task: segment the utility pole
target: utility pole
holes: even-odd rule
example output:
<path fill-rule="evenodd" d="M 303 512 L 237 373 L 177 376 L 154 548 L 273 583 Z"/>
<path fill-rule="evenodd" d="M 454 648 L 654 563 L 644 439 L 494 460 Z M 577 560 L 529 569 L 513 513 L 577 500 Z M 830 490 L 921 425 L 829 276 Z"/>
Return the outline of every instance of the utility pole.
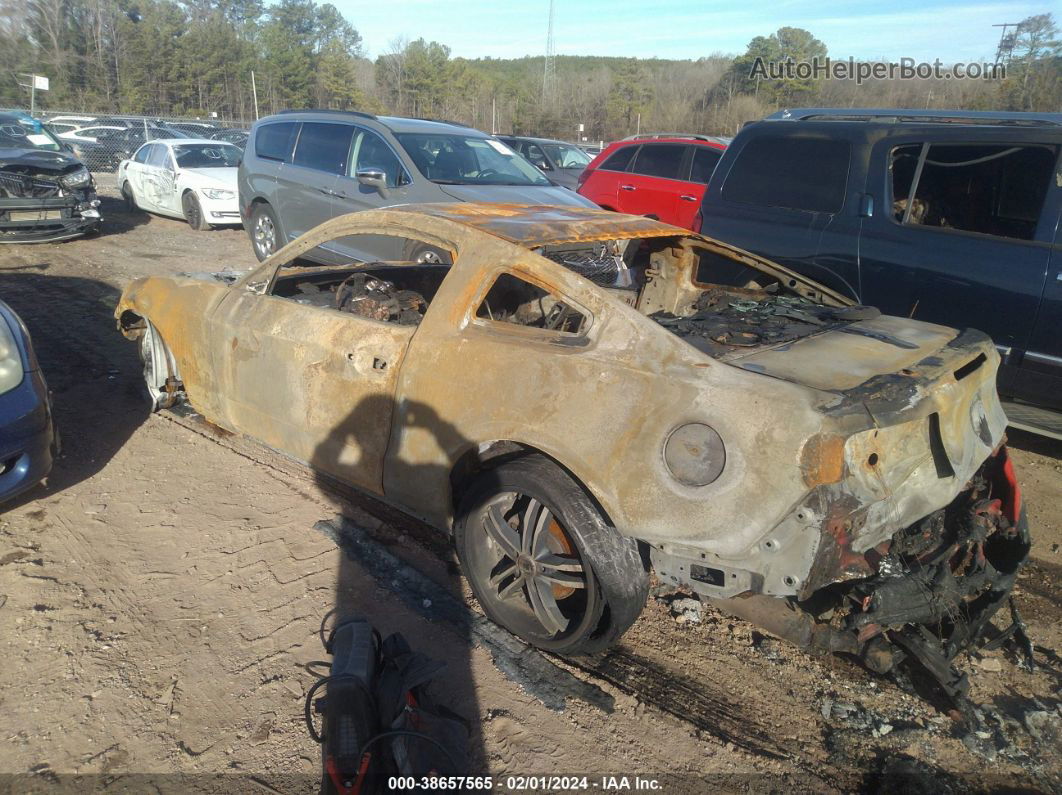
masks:
<path fill-rule="evenodd" d="M 252 89 L 254 104 L 255 112 L 255 116 L 256 122 L 259 118 L 259 110 L 254 70 L 251 70 Z"/>
<path fill-rule="evenodd" d="M 542 96 L 543 102 L 552 97 L 555 80 L 555 55 L 554 32 L 554 0 L 550 0 L 549 4 L 548 25 L 543 78 Z"/>
<path fill-rule="evenodd" d="M 1017 29 L 1020 23 L 999 23 L 991 26 L 1002 28 L 1000 41 L 997 48 L 996 59 L 996 63 L 1009 63 L 1014 48 L 1016 33 L 1008 38 L 1007 33 L 1007 29 L 1012 27 Z"/>

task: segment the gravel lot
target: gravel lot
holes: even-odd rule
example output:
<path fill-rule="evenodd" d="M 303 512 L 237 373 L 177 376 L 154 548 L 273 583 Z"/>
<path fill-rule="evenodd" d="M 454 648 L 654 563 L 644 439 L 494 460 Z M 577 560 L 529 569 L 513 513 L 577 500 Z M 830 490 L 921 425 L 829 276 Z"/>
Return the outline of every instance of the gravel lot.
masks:
<path fill-rule="evenodd" d="M 784 787 L 799 791 L 876 790 L 883 776 L 926 792 L 1007 787 L 1062 790 L 1062 634 L 1059 579 L 1062 561 L 1062 444 L 1017 432 L 1010 437 L 1035 536 L 1033 559 L 1021 577 L 1017 598 L 1038 649 L 1038 669 L 1029 673 L 1002 650 L 962 661 L 987 719 L 984 735 L 961 739 L 946 718 L 900 686 L 837 657 L 811 657 L 714 611 L 655 597 L 617 651 L 571 664 L 526 651 L 483 625 L 442 539 L 375 503 L 327 486 L 305 468 L 253 442 L 226 434 L 187 414 L 149 415 L 141 399 L 137 350 L 114 330 L 111 313 L 123 284 L 140 275 L 248 267 L 255 261 L 242 229 L 197 233 L 179 221 L 124 212 L 112 186 L 104 185 L 105 232 L 95 239 L 0 249 L 0 293 L 26 320 L 54 395 L 65 450 L 48 481 L 0 513 L 0 634 L 5 665 L 0 666 L 0 774 L 35 774 L 6 781 L 13 790 L 70 783 L 65 774 L 106 775 L 93 781 L 144 786 L 139 774 L 151 773 L 163 789 L 312 791 L 316 786 L 320 758 L 302 722 L 302 696 L 317 677 L 304 666 L 324 656 L 317 637 L 322 621 L 337 603 L 364 612 L 382 632 L 403 631 L 418 648 L 449 663 L 440 690 L 472 724 L 477 771 L 502 778 L 509 774 L 664 776 L 669 792 Z M 348 516 L 372 549 L 397 556 L 423 573 L 474 619 L 456 623 L 440 604 L 429 606 L 359 554 L 345 555 L 318 521 Z"/>

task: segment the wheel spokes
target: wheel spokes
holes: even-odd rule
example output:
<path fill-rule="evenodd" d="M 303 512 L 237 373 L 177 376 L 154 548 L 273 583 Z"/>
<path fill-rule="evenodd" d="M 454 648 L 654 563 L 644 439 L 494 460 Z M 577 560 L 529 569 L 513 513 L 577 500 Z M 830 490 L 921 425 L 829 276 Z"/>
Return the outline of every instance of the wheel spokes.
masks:
<path fill-rule="evenodd" d="M 526 583 L 526 589 L 534 614 L 546 631 L 555 634 L 559 634 L 567 628 L 569 621 L 562 613 L 552 593 L 551 587 L 542 585 L 538 578 L 530 578 Z"/>
<path fill-rule="evenodd" d="M 484 526 L 488 535 L 501 549 L 505 556 L 515 561 L 520 556 L 520 539 L 517 533 L 509 524 L 504 515 L 501 505 L 496 503 L 491 505 L 484 519 Z"/>
<path fill-rule="evenodd" d="M 552 514 L 544 505 L 534 498 L 528 497 L 528 503 L 522 516 L 521 529 L 522 552 L 531 553 L 538 545 L 538 539 L 543 528 L 547 526 Z"/>
<path fill-rule="evenodd" d="M 536 559 L 538 570 L 536 577 L 542 580 L 572 588 L 586 588 L 584 567 L 578 559 L 549 553 Z"/>

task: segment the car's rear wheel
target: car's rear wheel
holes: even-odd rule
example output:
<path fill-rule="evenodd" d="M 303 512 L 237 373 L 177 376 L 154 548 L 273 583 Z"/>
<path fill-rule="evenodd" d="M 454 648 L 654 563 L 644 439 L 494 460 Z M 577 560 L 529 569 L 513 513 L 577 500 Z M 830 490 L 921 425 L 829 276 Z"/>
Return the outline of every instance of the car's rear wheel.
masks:
<path fill-rule="evenodd" d="M 182 198 L 182 209 L 186 220 L 191 228 L 197 231 L 208 231 L 211 227 L 207 221 L 197 196 L 191 191 L 186 191 Z"/>
<path fill-rule="evenodd" d="M 250 232 L 255 255 L 259 261 L 263 261 L 278 250 L 280 237 L 277 219 L 270 205 L 263 202 L 255 205 L 251 217 Z"/>
<path fill-rule="evenodd" d="M 648 590 L 648 578 L 636 542 L 611 528 L 584 490 L 569 474 L 542 455 L 528 455 L 502 464 L 481 474 L 462 500 L 455 526 L 455 544 L 465 574 L 488 617 L 535 646 L 561 654 L 591 653 L 609 647 L 635 621 L 644 606 Z"/>

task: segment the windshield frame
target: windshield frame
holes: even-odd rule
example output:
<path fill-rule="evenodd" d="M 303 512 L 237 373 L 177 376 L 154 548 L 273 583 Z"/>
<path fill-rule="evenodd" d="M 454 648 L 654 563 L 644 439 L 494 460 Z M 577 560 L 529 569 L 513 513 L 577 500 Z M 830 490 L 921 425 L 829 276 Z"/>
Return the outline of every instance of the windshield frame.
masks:
<path fill-rule="evenodd" d="M 502 187 L 550 187 L 553 183 L 522 155 L 497 138 L 490 136 L 455 133 L 407 132 L 394 133 L 394 137 L 422 176 L 435 184 L 483 187 L 489 186 Z M 430 175 L 425 166 L 431 167 L 441 151 L 441 147 L 432 157 L 433 163 L 425 163 L 426 145 L 442 140 L 450 145 L 455 152 L 462 148 L 474 157 L 477 166 L 485 166 L 476 172 L 493 171 L 500 176 L 510 176 L 510 180 L 480 180 L 475 177 L 444 178 Z M 506 173 L 481 162 L 477 150 L 492 156 L 497 164 L 505 165 L 512 164 L 515 169 Z"/>

